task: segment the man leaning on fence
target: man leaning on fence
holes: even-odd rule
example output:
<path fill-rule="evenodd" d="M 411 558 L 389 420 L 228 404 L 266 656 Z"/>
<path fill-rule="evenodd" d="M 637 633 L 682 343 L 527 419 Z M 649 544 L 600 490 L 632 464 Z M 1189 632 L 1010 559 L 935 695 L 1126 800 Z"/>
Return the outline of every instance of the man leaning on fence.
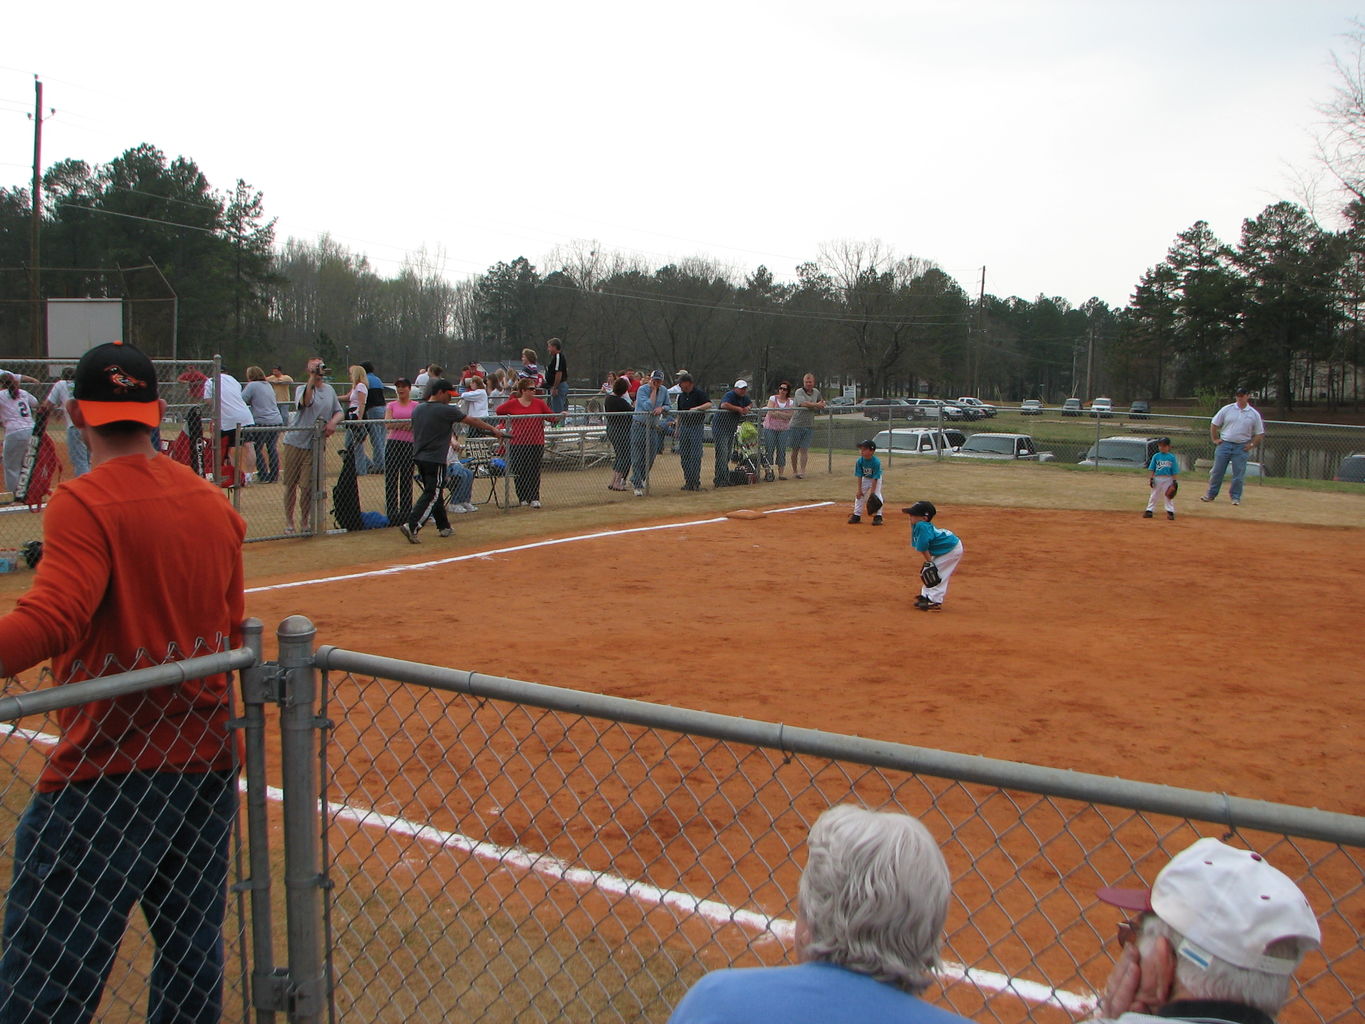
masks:
<path fill-rule="evenodd" d="M 57 713 L 61 731 L 14 833 L 12 883 L 5 906 L 0 974 L 0 1023 L 88 1021 L 94 1015 L 134 903 L 141 905 L 154 946 L 147 1019 L 158 1022 L 216 1022 L 221 1016 L 228 847 L 236 803 L 237 748 L 229 733 L 229 677 L 220 675 L 136 694 L 97 700 Z M 92 470 L 58 487 L 45 511 L 45 550 L 32 587 L 0 621 L 0 677 L 13 676 L 50 658 L 55 681 L 62 685 L 238 646 L 244 607 L 242 553 L 244 522 L 216 488 L 185 466 L 154 451 L 150 438 L 164 411 L 151 360 L 131 346 L 115 342 L 88 351 L 77 366 L 68 414 L 89 445 Z M 13 736 L 3 748 L 12 763 L 21 753 Z"/>
<path fill-rule="evenodd" d="M 1320 929 L 1309 903 L 1295 884 L 1256 853 L 1205 837 L 1177 855 L 1159 872 L 1151 889 L 1101 889 L 1099 896 L 1102 901 L 1137 913 L 1138 917 L 1120 926 L 1119 939 L 1125 945 L 1100 1004 L 1099 1020 L 1114 1020 L 1126 1024 L 1154 1024 L 1172 1021 L 1271 1024 L 1290 997 L 1292 976 L 1305 954 L 1320 944 Z"/>
<path fill-rule="evenodd" d="M 914 817 L 844 805 L 827 810 L 817 819 L 808 836 L 808 859 L 799 884 L 796 943 L 801 963 L 795 966 L 719 970 L 707 975 L 689 990 L 670 1018 L 670 1024 L 761 1024 L 772 1020 L 788 1024 L 963 1024 L 964 1019 L 918 998 L 934 979 L 950 893 L 949 874 L 941 852 L 927 829 Z"/>

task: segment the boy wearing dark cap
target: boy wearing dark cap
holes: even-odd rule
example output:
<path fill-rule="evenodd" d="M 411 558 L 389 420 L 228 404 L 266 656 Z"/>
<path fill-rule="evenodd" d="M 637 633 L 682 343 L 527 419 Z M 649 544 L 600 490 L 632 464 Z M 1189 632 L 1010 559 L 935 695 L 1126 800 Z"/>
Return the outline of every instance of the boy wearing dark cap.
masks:
<path fill-rule="evenodd" d="M 883 525 L 882 464 L 875 454 L 876 445 L 870 438 L 859 443 L 859 459 L 855 462 L 854 473 L 857 483 L 853 511 L 848 520 L 849 524 L 860 524 L 865 505 L 873 514 L 872 525 L 877 526 Z"/>
<path fill-rule="evenodd" d="M 1148 466 L 1151 492 L 1143 517 L 1153 518 L 1156 505 L 1159 500 L 1163 501 L 1167 519 L 1173 521 L 1175 517 L 1174 495 L 1178 487 L 1176 482 L 1180 471 L 1179 459 L 1171 450 L 1171 441 L 1168 436 L 1158 439 L 1158 451 L 1152 456 Z"/>
<path fill-rule="evenodd" d="M 901 511 L 911 517 L 912 526 L 910 540 L 912 548 L 923 555 L 926 563 L 932 563 L 937 571 L 938 581 L 935 585 L 923 581 L 920 595 L 916 598 L 915 607 L 925 611 L 940 611 L 945 598 L 950 578 L 960 562 L 964 549 L 958 537 L 950 531 L 934 526 L 932 521 L 938 511 L 930 501 L 918 501 Z M 925 573 L 921 570 L 922 582 Z"/>

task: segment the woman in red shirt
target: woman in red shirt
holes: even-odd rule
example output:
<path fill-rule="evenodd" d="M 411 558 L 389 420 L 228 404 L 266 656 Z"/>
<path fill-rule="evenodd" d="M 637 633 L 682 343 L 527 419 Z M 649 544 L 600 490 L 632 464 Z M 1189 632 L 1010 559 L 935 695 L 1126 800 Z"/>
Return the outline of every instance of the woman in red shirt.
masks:
<path fill-rule="evenodd" d="M 544 424 L 554 422 L 559 418 L 546 403 L 535 395 L 535 382 L 527 377 L 517 381 L 517 394 L 494 409 L 497 416 L 516 417 L 510 421 L 511 439 L 508 448 L 509 467 L 514 476 L 517 497 L 520 505 L 540 509 L 540 476 L 544 445 Z"/>

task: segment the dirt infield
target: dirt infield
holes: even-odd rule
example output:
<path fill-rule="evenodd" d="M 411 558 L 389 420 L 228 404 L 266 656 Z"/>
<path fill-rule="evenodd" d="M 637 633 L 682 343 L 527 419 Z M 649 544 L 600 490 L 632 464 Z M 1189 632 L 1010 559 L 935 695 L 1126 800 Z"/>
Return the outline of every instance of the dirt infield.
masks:
<path fill-rule="evenodd" d="M 942 613 L 925 614 L 909 607 L 918 587 L 904 517 L 893 514 L 883 528 L 846 526 L 843 507 L 823 507 L 744 520 L 705 517 L 675 528 L 616 533 L 419 569 L 249 594 L 248 610 L 271 626 L 291 612 L 312 617 L 322 643 L 617 695 L 925 746 L 1363 814 L 1355 727 L 1365 706 L 1359 682 L 1359 595 L 1365 591 L 1365 531 L 1207 518 L 1145 521 L 1130 513 L 958 508 L 940 522 L 961 535 L 967 552 Z M 398 552 L 410 562 L 454 553 L 436 539 Z M 1273 566 L 1287 577 L 1271 579 L 1252 566 Z M 254 574 L 253 588 L 281 582 Z"/>

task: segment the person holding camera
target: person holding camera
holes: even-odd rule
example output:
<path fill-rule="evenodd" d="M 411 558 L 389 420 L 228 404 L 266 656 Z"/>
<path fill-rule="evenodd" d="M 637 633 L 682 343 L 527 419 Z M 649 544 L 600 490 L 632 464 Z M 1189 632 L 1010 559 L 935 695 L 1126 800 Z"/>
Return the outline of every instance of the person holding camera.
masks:
<path fill-rule="evenodd" d="M 307 382 L 296 389 L 295 397 L 296 409 L 290 430 L 284 434 L 281 442 L 284 449 L 283 472 L 286 534 L 296 533 L 294 510 L 301 482 L 304 488 L 304 499 L 299 502 L 301 527 L 306 534 L 310 529 L 312 512 L 313 442 L 317 422 L 323 423 L 322 432 L 327 438 L 333 435 L 344 414 L 334 388 L 323 379 L 328 370 L 320 357 L 313 357 L 307 364 Z"/>

